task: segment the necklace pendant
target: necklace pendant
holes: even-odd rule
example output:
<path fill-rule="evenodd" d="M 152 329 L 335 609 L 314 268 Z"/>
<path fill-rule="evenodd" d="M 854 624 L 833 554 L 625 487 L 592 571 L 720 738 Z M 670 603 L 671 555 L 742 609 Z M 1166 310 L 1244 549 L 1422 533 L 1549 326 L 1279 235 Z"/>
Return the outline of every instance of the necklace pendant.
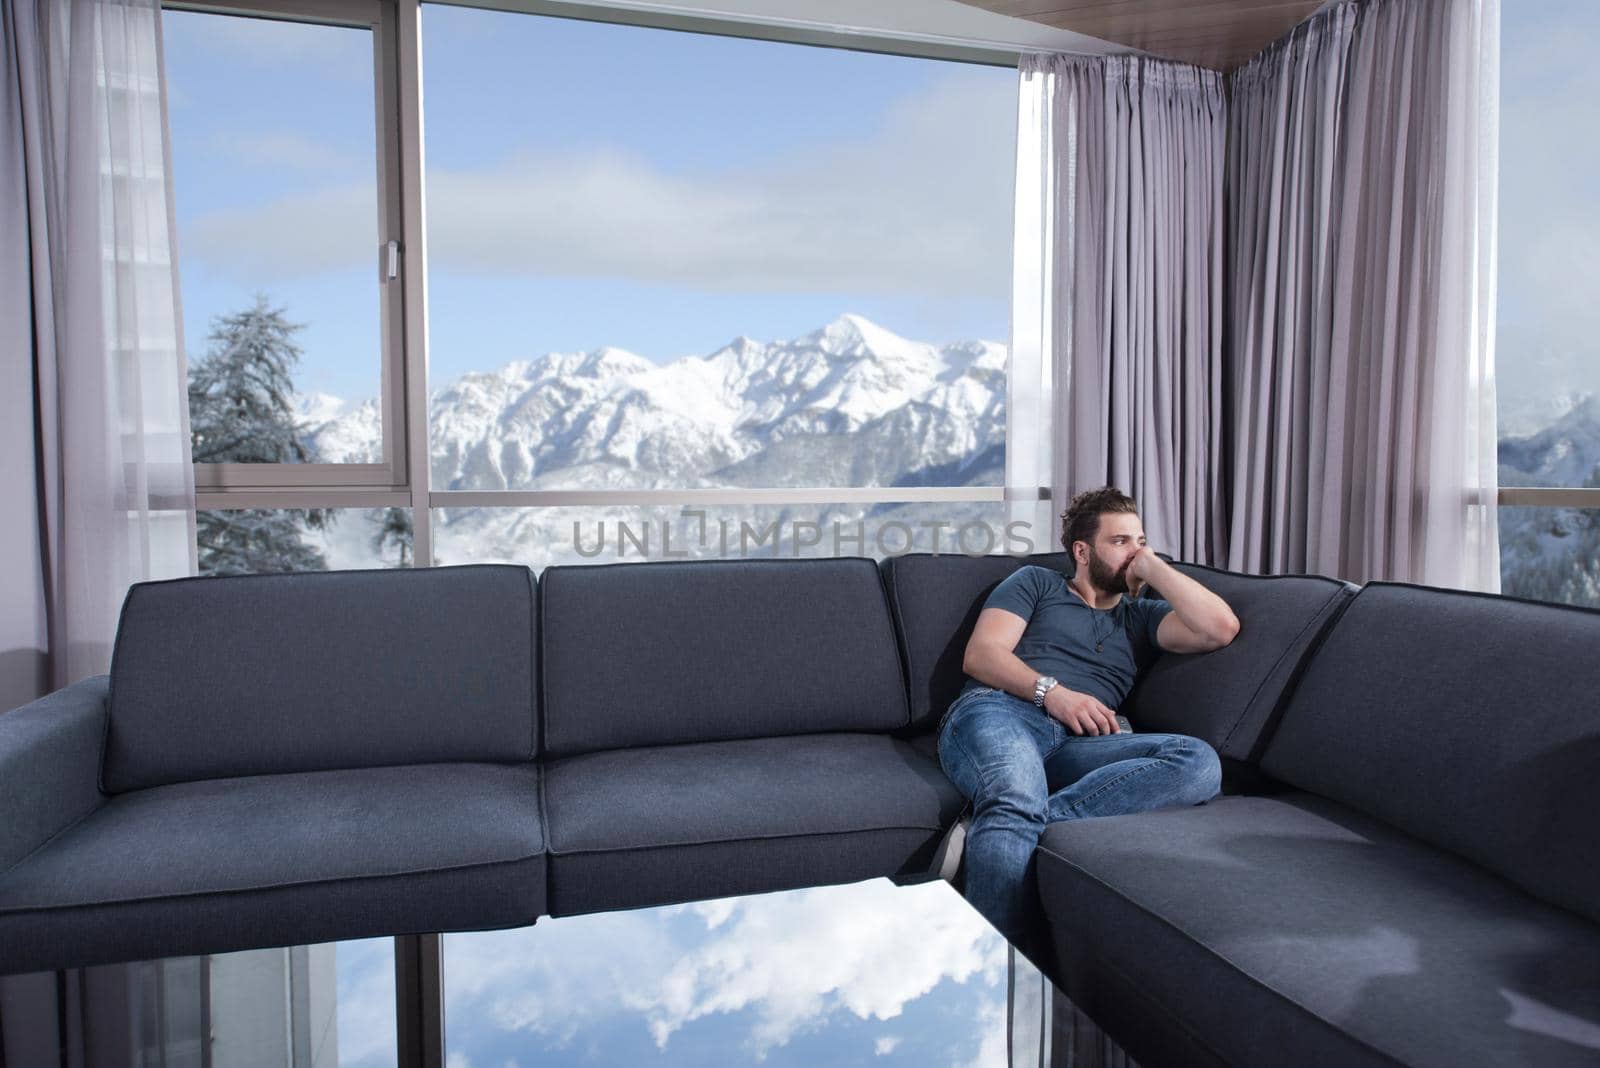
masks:
<path fill-rule="evenodd" d="M 1103 652 L 1103 643 L 1101 644 L 1097 644 L 1096 649 L 1097 652 Z"/>

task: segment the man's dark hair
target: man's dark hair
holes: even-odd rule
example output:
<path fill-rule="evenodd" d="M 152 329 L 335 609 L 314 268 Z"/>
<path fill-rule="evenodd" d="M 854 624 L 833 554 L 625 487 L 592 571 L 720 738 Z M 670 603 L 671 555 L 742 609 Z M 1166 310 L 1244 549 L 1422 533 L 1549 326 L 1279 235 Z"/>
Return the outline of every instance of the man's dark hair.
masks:
<path fill-rule="evenodd" d="M 1139 514 L 1135 500 L 1113 487 L 1107 486 L 1082 492 L 1073 497 L 1062 515 L 1062 544 L 1069 554 L 1075 542 L 1081 540 L 1092 544 L 1098 533 L 1101 515 L 1117 513 Z"/>

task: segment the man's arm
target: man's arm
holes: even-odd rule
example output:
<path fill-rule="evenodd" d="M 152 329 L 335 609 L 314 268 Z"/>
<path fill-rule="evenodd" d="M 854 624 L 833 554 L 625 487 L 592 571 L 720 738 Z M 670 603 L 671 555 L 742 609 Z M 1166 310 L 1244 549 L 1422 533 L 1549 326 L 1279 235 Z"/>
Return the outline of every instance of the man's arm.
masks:
<path fill-rule="evenodd" d="M 1222 598 L 1178 570 L 1145 546 L 1129 566 L 1129 574 L 1157 589 L 1174 608 L 1161 622 L 1157 631 L 1157 642 L 1165 652 L 1192 653 L 1213 651 L 1230 644 L 1241 628 L 1238 619 Z"/>
<path fill-rule="evenodd" d="M 1001 608 L 985 608 L 981 612 L 964 654 L 963 672 L 985 685 L 994 687 L 1031 702 L 1034 694 L 1034 684 L 1041 674 L 1015 655 L 1014 650 L 1025 632 L 1027 621 L 1014 613 Z M 1091 695 L 1071 690 L 1059 683 L 1046 694 L 1044 711 L 1078 734 L 1109 734 L 1120 732 L 1113 713 Z"/>

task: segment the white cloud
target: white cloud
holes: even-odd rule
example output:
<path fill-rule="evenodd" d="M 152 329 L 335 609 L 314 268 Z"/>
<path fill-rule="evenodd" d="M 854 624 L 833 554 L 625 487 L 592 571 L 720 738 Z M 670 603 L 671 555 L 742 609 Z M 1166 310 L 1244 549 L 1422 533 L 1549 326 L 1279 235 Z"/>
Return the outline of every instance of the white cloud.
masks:
<path fill-rule="evenodd" d="M 708 929 L 714 929 L 723 925 L 736 913 L 737 899 L 719 899 L 713 901 L 696 903 L 688 907 L 703 919 Z"/>
<path fill-rule="evenodd" d="M 599 1027 L 644 1026 L 663 1049 L 676 1032 L 699 1018 L 750 1011 L 753 1022 L 743 1044 L 756 1058 L 843 1013 L 862 1019 L 890 1020 L 941 982 L 979 980 L 989 989 L 1004 980 L 1007 958 L 1004 941 L 961 899 L 942 883 L 902 888 L 879 880 L 842 887 L 826 887 L 678 907 L 541 921 L 533 928 L 476 935 L 451 935 L 446 940 L 445 985 L 450 1026 L 462 1034 L 527 1031 L 570 1046 Z M 691 928 L 674 919 L 687 915 L 702 921 Z"/>
<path fill-rule="evenodd" d="M 1006 1009 L 1003 1001 L 986 999 L 979 1005 L 976 1026 L 980 1039 L 978 1051 L 972 1060 L 966 1063 L 965 1068 L 1008 1068 L 1011 1062 L 1008 1050 Z"/>
<path fill-rule="evenodd" d="M 878 1038 L 874 1045 L 874 1052 L 876 1056 L 886 1056 L 892 1053 L 901 1043 L 900 1036 L 885 1035 Z"/>
<path fill-rule="evenodd" d="M 326 188 L 314 193 L 282 199 L 256 211 L 220 211 L 196 219 L 189 229 L 181 255 L 203 262 L 211 270 L 232 274 L 249 285 L 266 285 L 292 275 L 376 262 L 378 233 L 375 183 L 367 182 Z"/>
<path fill-rule="evenodd" d="M 620 996 L 642 976 L 657 975 L 670 968 L 678 953 L 665 928 L 646 911 L 539 921 L 534 927 L 486 933 L 449 935 L 445 943 L 445 983 L 448 1018 L 462 1022 L 459 1034 L 530 1031 L 565 1046 L 582 1032 L 629 1013 Z"/>
<path fill-rule="evenodd" d="M 731 919 L 716 929 L 720 933 L 696 946 L 655 983 L 640 990 L 631 1003 L 647 1016 L 653 1037 L 664 1048 L 673 1033 L 692 1021 L 714 1014 L 754 1010 L 756 1021 L 747 1043 L 758 1057 L 843 1010 L 861 1019 L 890 1020 L 945 979 L 963 982 L 979 974 L 994 982 L 1005 971 L 1004 941 L 943 884 L 902 888 L 882 880 L 842 888 L 825 888 L 740 900 Z"/>
<path fill-rule="evenodd" d="M 612 147 L 558 153 L 514 152 L 496 165 L 476 170 L 430 169 L 428 195 L 430 256 L 435 267 L 502 275 L 614 277 L 650 283 L 688 284 L 714 290 L 969 296 L 1003 289 L 1009 276 L 1014 91 L 1009 82 L 958 71 L 924 93 L 902 99 L 887 111 L 880 130 L 867 140 L 844 140 L 730 168 L 674 172 Z M 216 267 L 254 276 L 309 272 L 350 265 L 373 231 L 370 185 L 347 185 L 280 201 L 249 212 L 219 213 L 197 221 L 187 252 Z"/>

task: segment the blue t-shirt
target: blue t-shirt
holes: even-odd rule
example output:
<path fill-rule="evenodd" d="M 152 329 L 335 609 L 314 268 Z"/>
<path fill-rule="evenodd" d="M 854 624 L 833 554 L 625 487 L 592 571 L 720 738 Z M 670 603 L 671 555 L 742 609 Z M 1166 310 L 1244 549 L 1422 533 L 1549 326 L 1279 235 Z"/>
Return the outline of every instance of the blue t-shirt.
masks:
<path fill-rule="evenodd" d="M 1051 676 L 1070 689 L 1090 694 L 1115 711 L 1131 691 L 1138 671 L 1161 651 L 1156 638 L 1158 624 L 1173 608 L 1166 600 L 1123 597 L 1108 610 L 1094 609 L 1071 588 L 1065 576 L 1048 568 L 1028 564 L 1015 571 L 992 592 L 982 607 L 1003 609 L 1028 621 L 1025 631 L 1012 652 L 1038 674 Z M 969 677 L 961 693 L 985 685 Z"/>

